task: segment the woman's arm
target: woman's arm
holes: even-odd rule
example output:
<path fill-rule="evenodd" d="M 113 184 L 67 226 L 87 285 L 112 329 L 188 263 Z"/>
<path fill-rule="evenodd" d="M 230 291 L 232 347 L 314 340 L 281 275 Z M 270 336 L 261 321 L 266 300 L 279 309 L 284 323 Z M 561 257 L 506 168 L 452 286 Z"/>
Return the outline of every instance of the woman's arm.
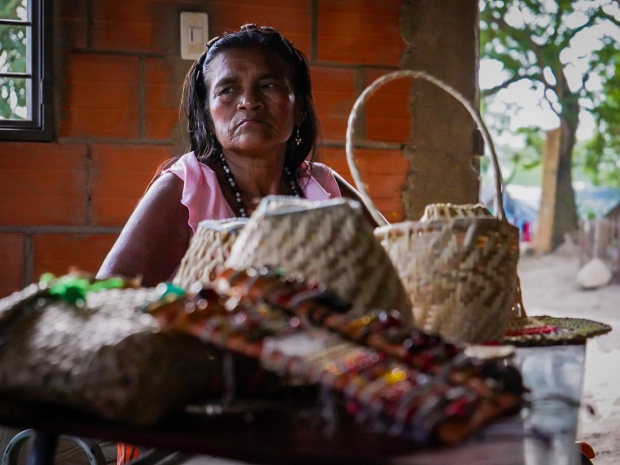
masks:
<path fill-rule="evenodd" d="M 366 218 L 373 228 L 380 226 L 375 220 L 368 210 L 366 206 L 362 201 L 359 194 L 356 189 L 343 178 L 339 174 L 332 170 L 334 176 L 340 189 L 341 193 L 343 197 L 358 201 L 360 202 L 363 212 L 365 218 Z M 387 219 L 384 224 L 388 224 Z"/>
<path fill-rule="evenodd" d="M 173 174 L 168 172 L 156 180 L 138 204 L 97 274 L 98 279 L 116 275 L 131 277 L 142 276 L 142 285 L 153 286 L 161 282 L 169 280 L 181 261 L 187 249 L 192 232 L 188 223 L 189 213 L 187 209 L 181 202 L 183 187 L 183 181 Z"/>

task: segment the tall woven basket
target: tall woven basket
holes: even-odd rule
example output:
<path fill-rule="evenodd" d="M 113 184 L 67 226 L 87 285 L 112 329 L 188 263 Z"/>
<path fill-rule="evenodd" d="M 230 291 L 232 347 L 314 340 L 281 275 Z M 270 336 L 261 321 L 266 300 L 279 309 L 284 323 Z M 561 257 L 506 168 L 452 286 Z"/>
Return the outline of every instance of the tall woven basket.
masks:
<path fill-rule="evenodd" d="M 412 302 L 415 322 L 422 328 L 463 342 L 478 343 L 503 340 L 510 318 L 524 315 L 517 271 L 519 251 L 519 230 L 507 222 L 502 201 L 502 177 L 492 140 L 478 112 L 464 97 L 449 86 L 424 72 L 404 70 L 387 74 L 373 82 L 358 98 L 349 116 L 346 144 L 347 160 L 361 198 L 380 226 L 375 232 L 394 264 Z M 424 79 L 438 86 L 462 103 L 476 122 L 491 153 L 495 176 L 496 198 L 495 217 L 480 205 L 429 205 L 421 221 L 409 221 L 390 225 L 378 211 L 368 194 L 355 159 L 353 146 L 355 122 L 358 112 L 376 90 L 386 83 L 404 77 Z"/>

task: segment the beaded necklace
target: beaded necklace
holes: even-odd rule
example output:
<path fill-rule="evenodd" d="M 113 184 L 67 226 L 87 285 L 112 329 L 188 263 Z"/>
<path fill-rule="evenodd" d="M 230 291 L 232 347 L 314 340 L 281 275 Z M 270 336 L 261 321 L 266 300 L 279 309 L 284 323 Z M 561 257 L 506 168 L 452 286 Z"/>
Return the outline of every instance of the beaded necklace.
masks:
<path fill-rule="evenodd" d="M 233 175 L 226 161 L 223 153 L 219 150 L 219 159 L 227 180 L 235 196 L 238 208 L 242 218 L 247 218 L 248 216 L 241 197 L 241 192 L 238 187 Z M 289 168 L 285 166 L 284 171 L 293 193 L 295 197 L 301 198 L 302 196 L 301 192 Z"/>

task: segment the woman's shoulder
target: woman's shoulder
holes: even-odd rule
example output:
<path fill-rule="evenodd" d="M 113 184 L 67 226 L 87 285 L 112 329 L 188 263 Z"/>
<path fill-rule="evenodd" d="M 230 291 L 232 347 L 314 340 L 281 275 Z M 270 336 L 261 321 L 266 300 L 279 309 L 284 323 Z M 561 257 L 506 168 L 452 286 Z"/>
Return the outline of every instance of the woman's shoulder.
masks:
<path fill-rule="evenodd" d="M 342 196 L 336 180 L 334 171 L 326 165 L 318 162 L 304 162 L 305 176 L 310 179 L 306 182 L 301 181 L 304 186 L 304 192 L 307 198 L 313 200 L 322 200 L 330 198 L 337 198 Z"/>
<path fill-rule="evenodd" d="M 323 163 L 315 162 L 303 162 L 305 163 L 304 167 L 308 175 L 312 177 L 322 184 L 327 180 L 331 180 L 334 176 L 335 171 L 331 168 Z"/>
<path fill-rule="evenodd" d="M 205 176 L 209 179 L 215 175 L 214 171 L 208 166 L 200 162 L 195 155 L 194 152 L 188 152 L 177 159 L 175 163 L 165 170 L 164 173 L 170 172 L 175 174 L 186 182 L 198 182 L 203 180 Z"/>
<path fill-rule="evenodd" d="M 201 221 L 208 219 L 223 219 L 230 218 L 235 216 L 222 194 L 219 185 L 216 173 L 208 166 L 197 159 L 193 151 L 178 158 L 180 159 L 166 171 L 175 175 L 182 180 L 183 184 L 181 202 L 189 212 L 189 224 L 194 233 Z"/>
<path fill-rule="evenodd" d="M 328 166 L 322 163 L 318 162 L 309 162 L 307 161 L 303 163 L 305 163 L 305 167 L 314 174 L 315 171 L 322 173 L 324 172 L 329 173 L 331 173 L 335 170 L 333 170 Z"/>

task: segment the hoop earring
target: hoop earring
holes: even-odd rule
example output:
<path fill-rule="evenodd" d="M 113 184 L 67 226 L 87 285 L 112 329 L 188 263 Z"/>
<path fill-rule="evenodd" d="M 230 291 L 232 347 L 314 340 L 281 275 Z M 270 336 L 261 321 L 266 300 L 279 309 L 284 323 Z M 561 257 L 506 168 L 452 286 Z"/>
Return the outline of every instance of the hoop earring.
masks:
<path fill-rule="evenodd" d="M 295 140 L 295 144 L 298 146 L 301 144 L 302 140 L 301 136 L 300 135 L 300 128 L 298 125 L 297 127 Z"/>

